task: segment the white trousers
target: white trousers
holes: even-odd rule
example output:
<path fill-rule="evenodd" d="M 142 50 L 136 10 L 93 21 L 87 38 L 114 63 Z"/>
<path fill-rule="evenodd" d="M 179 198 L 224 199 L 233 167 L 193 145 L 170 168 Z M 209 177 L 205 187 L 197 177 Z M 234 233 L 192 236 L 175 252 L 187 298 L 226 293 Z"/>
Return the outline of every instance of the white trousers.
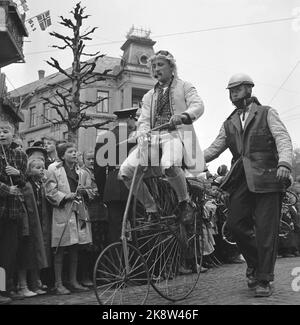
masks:
<path fill-rule="evenodd" d="M 130 187 L 136 166 L 142 166 L 138 168 L 136 183 L 143 176 L 143 166 L 156 167 L 160 167 L 162 174 L 166 174 L 167 169 L 167 179 L 176 192 L 179 202 L 188 199 L 189 197 L 186 184 L 185 175 L 181 167 L 183 158 L 183 145 L 180 138 L 176 132 L 171 133 L 163 132 L 164 133 L 157 134 L 151 137 L 151 142 L 150 146 L 147 142 L 142 143 L 134 150 L 130 154 L 120 167 L 119 177 L 122 179 L 128 188 Z M 153 212 L 157 211 L 157 206 L 146 185 L 142 181 L 140 188 L 134 188 L 134 194 L 145 207 L 147 212 Z M 161 158 L 160 160 L 160 150 L 161 148 Z"/>

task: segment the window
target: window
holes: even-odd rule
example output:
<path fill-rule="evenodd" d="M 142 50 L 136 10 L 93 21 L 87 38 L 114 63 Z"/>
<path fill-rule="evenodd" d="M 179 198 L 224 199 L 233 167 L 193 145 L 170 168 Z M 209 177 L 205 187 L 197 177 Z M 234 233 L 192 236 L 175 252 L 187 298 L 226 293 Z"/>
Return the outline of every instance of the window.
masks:
<path fill-rule="evenodd" d="M 35 107 L 31 107 L 29 113 L 30 111 L 30 122 L 29 127 L 33 127 L 37 125 L 37 116 L 36 107 L 34 106 Z"/>
<path fill-rule="evenodd" d="M 49 104 L 48 103 L 44 103 L 43 106 L 43 124 L 49 123 L 51 119 L 50 112 Z"/>
<path fill-rule="evenodd" d="M 149 91 L 146 89 L 132 88 L 132 107 L 139 108 L 142 106 L 142 102 L 143 96 Z"/>
<path fill-rule="evenodd" d="M 107 91 L 97 91 L 97 99 L 105 99 L 99 103 L 98 104 L 96 108 L 96 112 L 99 113 L 109 113 L 109 92 Z"/>
<path fill-rule="evenodd" d="M 68 131 L 64 131 L 66 132 L 63 132 L 63 140 L 68 141 Z"/>

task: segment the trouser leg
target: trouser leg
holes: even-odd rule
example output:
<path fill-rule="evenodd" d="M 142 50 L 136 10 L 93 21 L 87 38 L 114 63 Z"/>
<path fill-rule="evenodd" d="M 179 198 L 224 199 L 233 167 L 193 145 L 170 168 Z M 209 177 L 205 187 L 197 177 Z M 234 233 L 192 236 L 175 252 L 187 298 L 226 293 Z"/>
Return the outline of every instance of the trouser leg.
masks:
<path fill-rule="evenodd" d="M 140 180 L 141 177 L 143 177 L 143 168 L 146 168 L 139 165 L 138 169 L 134 188 L 133 193 L 137 198 L 144 206 L 147 212 L 156 212 L 157 210 L 156 204 L 146 185 L 143 181 L 139 182 Z M 128 157 L 120 167 L 119 178 L 122 179 L 128 189 L 130 188 L 135 169 L 138 164 L 137 152 L 135 149 Z M 139 183 L 141 186 L 135 186 Z"/>
<path fill-rule="evenodd" d="M 184 172 L 180 167 L 171 167 L 165 171 L 168 181 L 177 194 L 178 201 L 181 202 L 189 199 L 189 197 L 186 180 Z"/>
<path fill-rule="evenodd" d="M 245 177 L 241 177 L 239 185 L 236 189 L 230 196 L 229 200 L 229 204 L 228 227 L 234 236 L 239 250 L 243 255 L 247 263 L 249 269 L 256 269 L 258 265 L 258 259 L 257 248 L 254 231 L 253 209 L 255 202 L 253 195 L 248 189 Z"/>
<path fill-rule="evenodd" d="M 256 273 L 257 279 L 263 281 L 274 281 L 274 271 L 277 254 L 279 231 L 279 227 L 281 208 L 281 193 L 264 193 L 262 194 L 255 194 L 255 219 L 256 239 L 258 255 L 258 263 Z"/>

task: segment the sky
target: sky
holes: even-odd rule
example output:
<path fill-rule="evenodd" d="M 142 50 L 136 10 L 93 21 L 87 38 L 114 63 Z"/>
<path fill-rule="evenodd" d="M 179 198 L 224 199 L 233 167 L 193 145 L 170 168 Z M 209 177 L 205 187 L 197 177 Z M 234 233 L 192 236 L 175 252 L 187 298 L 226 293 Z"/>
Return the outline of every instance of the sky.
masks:
<path fill-rule="evenodd" d="M 233 109 L 226 88 L 229 78 L 235 73 L 244 72 L 250 75 L 256 84 L 253 91 L 262 104 L 271 106 L 278 111 L 291 136 L 295 148 L 300 146 L 300 0 L 159 0 L 111 0 L 107 1 L 95 0 L 82 0 L 82 5 L 86 6 L 86 13 L 91 15 L 86 21 L 85 27 L 98 27 L 87 49 L 92 52 L 98 51 L 109 56 L 118 57 L 122 55 L 121 47 L 131 26 L 152 30 L 151 38 L 158 43 L 154 46 L 155 51 L 162 49 L 170 51 L 176 59 L 180 78 L 194 84 L 205 105 L 205 111 L 202 117 L 194 124 L 202 149 L 207 148 L 216 137 L 223 122 Z M 27 0 L 28 6 L 27 19 L 50 9 L 53 24 L 45 32 L 38 29 L 33 31 L 28 27 L 29 37 L 25 39 L 24 50 L 26 63 L 13 64 L 1 70 L 7 75 L 7 87 L 12 90 L 38 79 L 38 69 L 46 70 L 46 75 L 57 72 L 45 63 L 52 56 L 60 62 L 65 69 L 71 66 L 71 56 L 68 52 L 52 49 L 51 45 L 59 44 L 48 32 L 55 31 L 64 34 L 65 28 L 58 24 L 60 15 L 71 18 L 70 11 L 78 1 L 69 0 Z M 227 151 L 208 166 L 213 173 L 222 162 L 230 166 L 231 154 Z"/>

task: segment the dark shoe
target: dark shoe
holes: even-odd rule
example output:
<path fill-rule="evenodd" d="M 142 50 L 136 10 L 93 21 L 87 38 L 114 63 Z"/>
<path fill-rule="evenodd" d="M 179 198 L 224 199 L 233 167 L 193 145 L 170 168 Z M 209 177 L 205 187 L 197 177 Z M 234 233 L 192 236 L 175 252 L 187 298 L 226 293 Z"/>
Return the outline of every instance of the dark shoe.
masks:
<path fill-rule="evenodd" d="M 74 293 L 85 292 L 90 290 L 86 287 L 84 287 L 78 284 L 74 285 L 69 284 L 68 287 L 69 290 Z"/>
<path fill-rule="evenodd" d="M 6 305 L 11 303 L 12 301 L 12 299 L 8 297 L 3 297 L 5 296 L 0 295 L 0 305 Z"/>
<path fill-rule="evenodd" d="M 283 253 L 282 256 L 284 258 L 288 258 L 293 257 L 295 256 L 291 253 Z"/>
<path fill-rule="evenodd" d="M 264 283 L 260 282 L 255 289 L 255 297 L 268 297 L 272 295 L 273 291 L 271 284 L 268 282 Z"/>
<path fill-rule="evenodd" d="M 10 291 L 9 293 L 8 291 L 7 297 L 8 297 L 13 300 L 21 300 L 25 299 L 24 295 L 23 295 L 19 293 L 14 291 Z"/>
<path fill-rule="evenodd" d="M 257 279 L 253 276 L 249 276 L 247 279 L 247 284 L 248 288 L 252 290 L 255 289 L 257 288 L 255 287 L 257 287 L 259 283 Z"/>
<path fill-rule="evenodd" d="M 93 287 L 93 282 L 89 280 L 84 280 L 86 281 L 82 281 L 81 284 L 84 288 L 85 287 L 89 288 Z"/>
<path fill-rule="evenodd" d="M 230 262 L 230 264 L 241 264 L 245 263 L 245 260 L 243 259 L 239 256 L 235 258 L 233 258 Z"/>
<path fill-rule="evenodd" d="M 193 223 L 194 219 L 195 211 L 196 207 L 194 203 L 192 201 L 188 201 L 186 200 L 179 203 L 179 220 L 184 224 L 189 224 Z"/>
<path fill-rule="evenodd" d="M 203 262 L 202 264 L 202 268 L 210 269 L 214 267 L 213 264 L 207 262 Z"/>

